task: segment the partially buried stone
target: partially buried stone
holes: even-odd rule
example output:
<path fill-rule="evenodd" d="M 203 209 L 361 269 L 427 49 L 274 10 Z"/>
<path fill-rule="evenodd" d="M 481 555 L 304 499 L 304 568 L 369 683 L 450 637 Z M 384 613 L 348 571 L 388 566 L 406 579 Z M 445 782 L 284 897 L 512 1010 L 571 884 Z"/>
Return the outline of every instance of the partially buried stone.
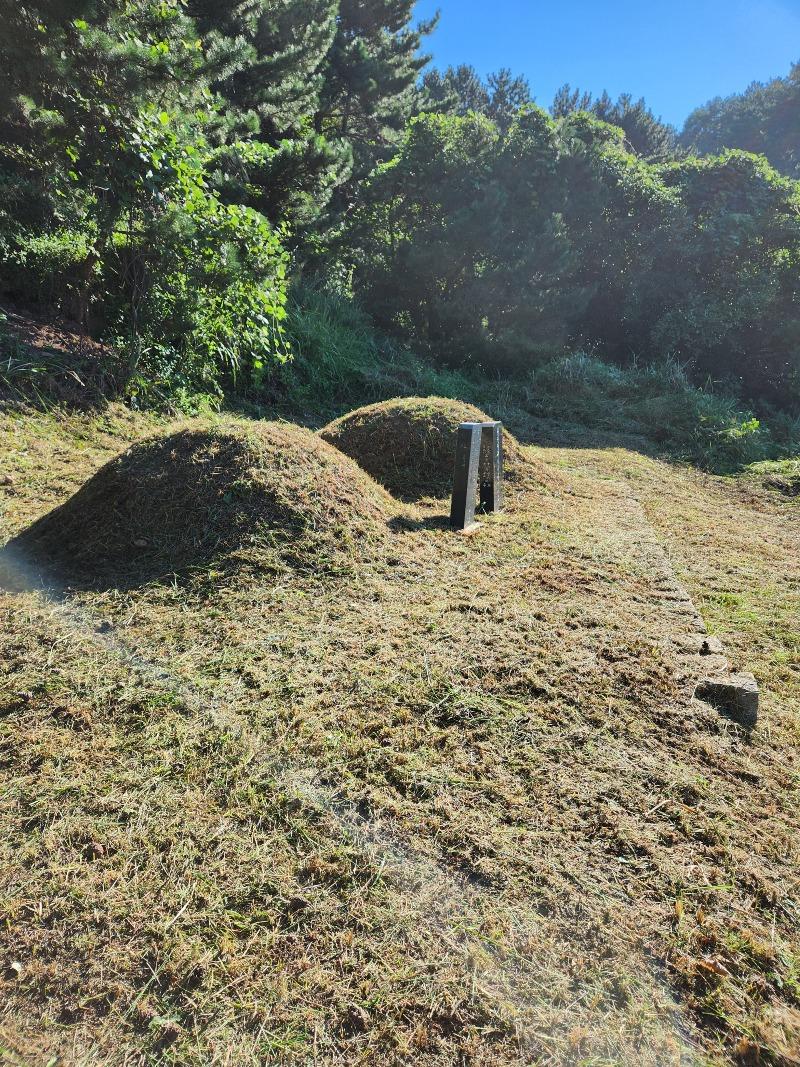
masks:
<path fill-rule="evenodd" d="M 725 650 L 721 641 L 716 637 L 699 632 L 687 634 L 678 634 L 673 638 L 674 644 L 687 653 L 706 657 L 724 655 Z"/>
<path fill-rule="evenodd" d="M 696 690 L 697 697 L 725 713 L 742 726 L 751 727 L 757 723 L 759 706 L 759 689 L 755 677 L 750 674 L 728 674 L 703 679 L 699 683 Z"/>
<path fill-rule="evenodd" d="M 724 647 L 722 643 L 718 638 L 708 635 L 702 642 L 700 650 L 700 654 L 704 656 L 717 655 L 724 655 Z"/>

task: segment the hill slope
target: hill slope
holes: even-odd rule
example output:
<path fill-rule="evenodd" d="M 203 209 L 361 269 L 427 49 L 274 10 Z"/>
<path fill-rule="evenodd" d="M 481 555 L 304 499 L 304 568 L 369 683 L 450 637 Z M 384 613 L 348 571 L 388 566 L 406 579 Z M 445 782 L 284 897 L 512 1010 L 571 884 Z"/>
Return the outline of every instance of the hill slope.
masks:
<path fill-rule="evenodd" d="M 388 521 L 389 548 L 337 573 L 288 569 L 249 578 L 217 568 L 135 588 L 84 589 L 49 599 L 36 590 L 4 593 L 0 664 L 3 1009 L 0 1033 L 10 1062 L 43 1063 L 59 1053 L 65 1063 L 570 1064 L 796 1063 L 800 1038 L 800 929 L 798 879 L 800 529 L 796 502 L 621 450 L 550 447 L 529 454 L 554 474 L 550 486 L 510 485 L 508 508 L 469 539 L 449 534 L 436 501 L 409 506 Z M 8 412 L 0 428 L 4 538 L 17 534 L 65 499 L 107 460 L 155 426 L 127 415 L 64 420 Z M 682 583 L 740 665 L 756 672 L 765 690 L 761 723 L 750 735 L 691 697 L 702 665 L 681 644 L 697 623 Z"/>

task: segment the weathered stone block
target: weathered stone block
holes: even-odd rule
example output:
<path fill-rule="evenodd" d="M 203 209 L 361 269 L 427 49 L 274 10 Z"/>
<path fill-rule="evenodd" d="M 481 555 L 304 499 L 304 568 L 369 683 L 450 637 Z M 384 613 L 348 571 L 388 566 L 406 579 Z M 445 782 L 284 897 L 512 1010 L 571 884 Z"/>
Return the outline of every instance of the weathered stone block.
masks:
<path fill-rule="evenodd" d="M 742 726 L 749 727 L 755 726 L 758 718 L 759 702 L 759 688 L 756 680 L 752 674 L 725 674 L 702 679 L 698 684 L 695 695 L 700 699 L 717 708 Z"/>

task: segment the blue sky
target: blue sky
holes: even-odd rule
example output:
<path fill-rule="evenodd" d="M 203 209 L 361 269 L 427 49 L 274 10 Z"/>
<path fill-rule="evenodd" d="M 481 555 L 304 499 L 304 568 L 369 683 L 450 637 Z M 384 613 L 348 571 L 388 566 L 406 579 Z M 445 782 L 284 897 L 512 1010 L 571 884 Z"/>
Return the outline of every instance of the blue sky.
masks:
<path fill-rule="evenodd" d="M 714 96 L 740 91 L 752 82 L 787 72 L 792 62 L 800 59 L 800 0 L 605 0 L 419 0 L 416 13 L 421 19 L 441 10 L 441 23 L 427 44 L 437 66 L 468 62 L 484 75 L 505 65 L 528 77 L 538 103 L 548 107 L 557 88 L 565 82 L 598 93 L 606 89 L 615 97 L 624 90 L 645 98 L 656 113 L 680 126 L 692 109 Z"/>

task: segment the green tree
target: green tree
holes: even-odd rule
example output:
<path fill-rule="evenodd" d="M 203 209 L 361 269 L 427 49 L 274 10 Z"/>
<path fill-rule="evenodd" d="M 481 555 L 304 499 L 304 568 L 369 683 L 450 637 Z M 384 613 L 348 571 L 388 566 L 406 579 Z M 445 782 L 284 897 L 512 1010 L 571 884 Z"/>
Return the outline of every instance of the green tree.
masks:
<path fill-rule="evenodd" d="M 423 95 L 422 100 L 424 110 L 445 114 L 465 115 L 471 111 L 477 113 L 486 114 L 490 104 L 490 98 L 487 86 L 473 66 L 463 64 L 456 67 L 451 66 L 443 71 L 433 69 L 425 73 L 422 80 Z"/>
<path fill-rule="evenodd" d="M 652 162 L 665 162 L 675 157 L 677 146 L 677 130 L 656 117 L 643 98 L 636 100 L 629 94 L 623 94 L 614 102 L 606 91 L 596 99 L 590 94 L 567 85 L 561 87 L 556 94 L 551 110 L 554 117 L 561 118 L 578 111 L 588 111 L 603 121 L 623 129 L 629 147 L 640 157 Z"/>
<path fill-rule="evenodd" d="M 532 106 L 521 113 L 506 135 L 485 116 L 422 116 L 413 123 L 399 156 L 379 171 L 369 188 L 369 201 L 357 217 L 354 245 L 365 250 L 356 263 L 355 286 L 387 327 L 408 331 L 440 357 L 456 363 L 469 359 L 488 365 L 524 366 L 581 335 L 619 345 L 620 319 L 633 262 L 644 268 L 657 257 L 658 234 L 667 223 L 674 199 L 655 179 L 648 167 L 623 149 L 620 131 L 581 113 L 559 123 Z"/>
<path fill-rule="evenodd" d="M 776 400 L 798 394 L 800 367 L 800 186 L 779 176 L 763 159 L 736 151 L 716 159 L 652 166 L 628 150 L 621 130 L 579 110 L 557 121 L 533 106 L 523 111 L 506 134 L 484 116 L 425 115 L 414 121 L 398 156 L 378 170 L 352 225 L 351 251 L 355 288 L 385 327 L 404 333 L 449 363 L 477 362 L 487 368 L 531 366 L 569 344 L 595 346 L 617 361 L 673 355 L 693 366 L 696 373 L 736 381 L 751 394 Z"/>
<path fill-rule="evenodd" d="M 117 3 L 84 5 L 78 18 L 75 6 L 27 3 L 22 13 L 37 45 L 38 63 L 9 73 L 4 89 L 10 105 L 0 136 L 0 184 L 13 193 L 11 210 L 0 217 L 3 258 L 0 284 L 30 298 L 28 280 L 35 280 L 40 296 L 89 322 L 91 303 L 103 311 L 95 325 L 115 337 L 128 355 L 127 383 L 167 376 L 176 382 L 205 381 L 211 388 L 221 372 L 251 371 L 280 353 L 278 322 L 282 314 L 284 259 L 279 242 L 263 218 L 250 210 L 223 206 L 208 185 L 209 135 L 220 123 L 209 88 L 216 71 L 181 0 L 128 0 Z M 8 71 L 18 39 L 15 35 L 0 43 L 0 66 Z"/>
<path fill-rule="evenodd" d="M 276 223 L 287 222 L 295 229 L 313 224 L 327 209 L 334 192 L 352 173 L 352 148 L 346 140 L 321 127 L 320 108 L 330 54 L 337 32 L 339 0 L 245 0 L 225 6 L 213 0 L 189 0 L 189 10 L 195 19 L 207 53 L 219 70 L 211 86 L 221 99 L 227 126 L 235 132 L 234 144 L 224 135 L 216 158 L 215 182 L 225 201 L 250 205 Z"/>
<path fill-rule="evenodd" d="M 504 132 L 508 130 L 519 111 L 533 102 L 530 87 L 526 79 L 515 75 L 506 67 L 492 74 L 484 81 L 473 66 L 461 65 L 447 68 L 444 72 L 435 69 L 426 73 L 422 80 L 423 98 L 423 110 L 463 116 L 471 111 L 486 115 Z"/>
<path fill-rule="evenodd" d="M 434 22 L 412 27 L 413 0 L 246 0 L 223 6 L 211 0 L 189 0 L 189 10 L 197 21 L 210 58 L 236 56 L 238 60 L 225 67 L 213 87 L 224 101 L 224 110 L 237 124 L 245 149 L 223 146 L 218 154 L 216 182 L 224 199 L 254 206 L 275 222 L 287 222 L 307 238 L 316 230 L 330 230 L 357 194 L 361 182 L 397 141 L 417 105 L 419 73 L 428 59 L 420 54 L 421 41 Z"/>
<path fill-rule="evenodd" d="M 764 83 L 754 83 L 743 93 L 712 100 L 692 113 L 687 120 L 681 135 L 681 143 L 688 150 L 698 154 L 716 154 L 723 150 L 736 148 L 765 155 L 776 169 L 787 175 L 800 177 L 800 63 L 794 65 L 787 76 Z"/>
<path fill-rule="evenodd" d="M 654 318 L 652 341 L 655 351 L 673 353 L 695 365 L 702 373 L 737 382 L 747 395 L 764 397 L 780 404 L 792 396 L 800 400 L 800 185 L 780 176 L 764 158 L 734 150 L 717 157 L 693 159 L 665 168 L 664 181 L 679 194 L 686 220 L 680 239 L 680 255 L 670 278 L 670 292 L 660 315 Z"/>

